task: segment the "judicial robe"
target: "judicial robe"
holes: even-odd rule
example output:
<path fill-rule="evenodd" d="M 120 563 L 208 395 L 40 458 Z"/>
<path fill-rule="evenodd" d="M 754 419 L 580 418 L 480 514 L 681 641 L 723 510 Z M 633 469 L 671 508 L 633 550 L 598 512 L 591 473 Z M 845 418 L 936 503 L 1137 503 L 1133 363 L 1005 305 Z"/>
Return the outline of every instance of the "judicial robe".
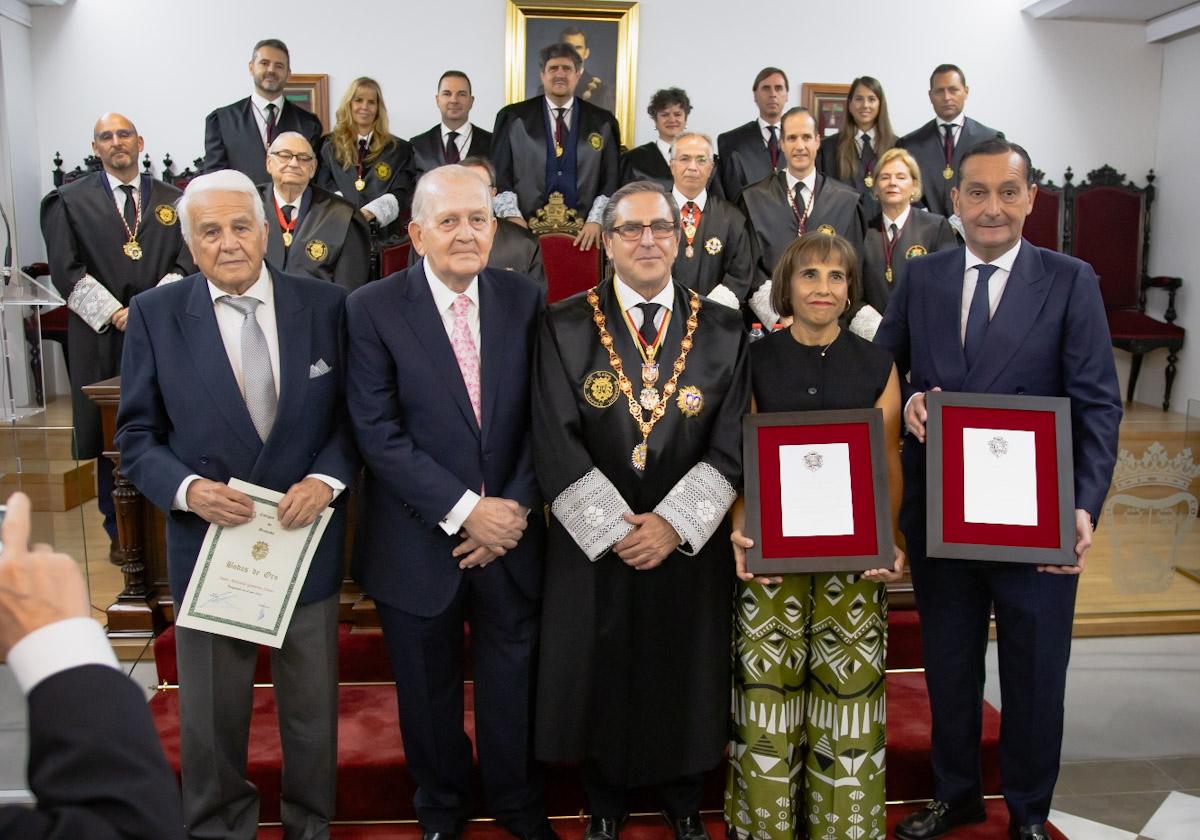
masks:
<path fill-rule="evenodd" d="M 953 151 L 951 165 L 953 172 L 951 179 L 944 178 L 945 161 L 943 136 L 935 118 L 897 141 L 897 146 L 908 150 L 917 161 L 921 172 L 923 194 L 922 205 L 930 211 L 948 218 L 954 213 L 950 193 L 963 156 L 978 143 L 998 137 L 1003 138 L 1003 133 L 982 124 L 970 118 L 964 118 L 964 124 L 958 135 Z"/>
<path fill-rule="evenodd" d="M 908 259 L 917 259 L 926 254 L 958 247 L 958 241 L 946 218 L 913 206 L 904 227 L 900 230 L 893 252 L 893 277 L 890 283 L 886 279 L 886 254 L 884 243 L 886 235 L 883 231 L 884 219 L 881 212 L 869 221 L 864 239 L 862 285 L 865 302 L 883 314 L 895 288 L 907 274 Z M 918 249 L 910 258 L 908 253 L 913 249 Z"/>
<path fill-rule="evenodd" d="M 399 215 L 392 223 L 381 228 L 380 238 L 386 240 L 401 233 L 400 223 L 405 220 L 410 209 L 415 176 L 413 147 L 405 140 L 393 136 L 374 158 L 368 157 L 363 170 L 364 190 L 356 190 L 355 182 L 358 178 L 358 166 L 343 167 L 336 159 L 331 137 L 327 135 L 323 141 L 320 154 L 321 164 L 314 180 L 319 187 L 331 193 L 339 193 L 357 209 L 385 194 L 392 194 L 398 202 Z"/>
<path fill-rule="evenodd" d="M 135 235 L 143 254 L 140 260 L 131 260 L 122 250 L 128 237 L 104 170 L 79 179 L 50 192 L 42 201 L 40 215 L 53 285 L 68 302 L 87 304 L 88 275 L 109 291 L 122 306 L 127 306 L 135 294 L 153 287 L 167 274 L 190 275 L 196 271 L 189 249 L 184 244 L 174 206 L 183 193 L 175 187 L 142 174 L 140 180 L 141 219 Z M 95 458 L 102 450 L 102 434 L 98 407 L 82 393 L 82 386 L 119 375 L 124 333 L 109 325 L 98 333 L 79 315 L 76 304 L 68 318 L 68 354 L 78 458 Z"/>
<path fill-rule="evenodd" d="M 545 293 L 547 286 L 538 237 L 517 223 L 504 219 L 497 219 L 497 227 L 486 267 L 512 271 L 526 275 L 538 282 Z M 409 248 L 409 266 L 414 265 L 422 258 L 415 248 Z"/>
<path fill-rule="evenodd" d="M 353 291 L 368 281 L 370 269 L 370 234 L 366 221 L 351 202 L 312 184 L 307 188 L 299 203 L 299 213 L 291 247 L 285 248 L 275 202 L 273 185 L 260 186 L 268 226 L 267 263 L 284 272 L 333 282 L 349 291 Z"/>
<path fill-rule="evenodd" d="M 854 171 L 852 177 L 848 179 L 840 178 L 839 171 L 837 149 L 840 136 L 836 134 L 825 137 L 821 142 L 816 160 L 816 167 L 818 171 L 855 189 L 859 194 L 863 209 L 864 217 L 869 218 L 880 212 L 880 205 L 873 192 L 865 183 L 866 169 L 856 147 L 854 158 Z M 876 150 L 876 160 L 883 152 Z"/>
<path fill-rule="evenodd" d="M 533 377 L 533 422 L 536 471 L 545 498 L 553 500 L 545 568 L 535 747 L 536 757 L 556 764 L 595 760 L 609 785 L 642 786 L 713 768 L 721 759 L 727 738 L 730 682 L 729 653 L 734 575 L 726 514 L 741 476 L 741 418 L 749 406 L 748 346 L 737 311 L 703 302 L 677 395 L 690 385 L 702 392 L 702 406 L 695 416 L 684 416 L 674 398 L 651 434 L 645 472 L 633 469 L 630 452 L 643 439 L 614 383 L 608 354 L 600 344 L 591 306 L 582 293 L 550 306 L 541 329 Z M 630 529 L 620 517 L 623 511 L 660 513 L 686 542 L 653 571 L 635 571 L 609 549 Z M 599 285 L 602 310 L 626 371 L 640 381 L 640 358 L 626 326 L 610 280 Z M 659 388 L 667 381 L 684 335 L 689 292 L 676 282 L 673 311 L 663 344 Z"/>
<path fill-rule="evenodd" d="M 415 174 L 416 178 L 428 171 L 445 164 L 445 148 L 442 143 L 442 125 L 440 123 L 423 133 L 413 137 L 409 141 L 413 149 Z M 460 157 L 490 157 L 493 134 L 471 123 L 471 138 L 466 154 Z"/>
<path fill-rule="evenodd" d="M 215 109 L 206 117 L 205 136 L 205 155 L 200 171 L 205 174 L 224 169 L 233 169 L 243 172 L 257 185 L 270 182 L 265 163 L 267 153 L 254 111 L 255 107 L 249 96 L 232 104 Z M 275 135 L 290 131 L 298 132 L 308 140 L 314 151 L 320 153 L 323 129 L 320 121 L 314 114 L 285 99 L 277 119 Z"/>
<path fill-rule="evenodd" d="M 773 172 L 770 155 L 757 119 L 719 135 L 717 143 L 718 171 L 724 196 L 729 201 L 736 203 L 743 189 L 762 180 Z M 779 159 L 782 166 L 783 158 L 781 149 Z"/>
<path fill-rule="evenodd" d="M 540 96 L 506 106 L 498 113 L 492 139 L 492 159 L 497 171 L 497 191 L 516 193 L 520 213 L 528 220 L 547 203 L 548 155 L 553 156 L 553 142 L 546 98 Z M 618 122 L 611 112 L 576 98 L 571 109 L 570 136 L 574 138 L 575 183 L 576 199 L 567 206 L 576 209 L 581 220 L 585 220 L 596 198 L 601 195 L 610 196 L 618 189 L 620 132 Z M 571 156 L 569 151 L 559 161 L 564 162 Z"/>
<path fill-rule="evenodd" d="M 739 305 L 744 302 L 748 294 L 753 273 L 750 241 L 745 217 L 737 207 L 709 193 L 693 243 L 693 257 L 686 257 L 686 235 L 682 239 L 673 270 L 675 280 L 703 295 L 710 295 L 717 286 L 724 286 L 736 297 Z"/>
<path fill-rule="evenodd" d="M 674 178 L 669 166 L 654 140 L 621 154 L 619 182 L 621 186 L 639 180 L 647 180 L 659 183 L 669 192 L 674 188 Z M 707 188 L 709 196 L 724 197 L 724 192 L 715 166 Z"/>

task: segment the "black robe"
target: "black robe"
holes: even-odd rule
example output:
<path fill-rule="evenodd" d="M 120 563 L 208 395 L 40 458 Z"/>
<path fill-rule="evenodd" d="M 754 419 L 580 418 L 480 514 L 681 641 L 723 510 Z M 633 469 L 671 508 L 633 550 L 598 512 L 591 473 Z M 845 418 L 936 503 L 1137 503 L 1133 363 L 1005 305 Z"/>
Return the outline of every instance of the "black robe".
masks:
<path fill-rule="evenodd" d="M 255 106 L 249 96 L 232 104 L 215 109 L 206 117 L 205 136 L 205 155 L 200 171 L 205 174 L 223 169 L 233 169 L 244 172 L 257 186 L 271 181 L 265 163 L 267 154 L 254 112 Z M 310 112 L 288 101 L 286 97 L 277 119 L 276 136 L 287 131 L 298 132 L 306 138 L 316 153 L 320 151 L 323 128 L 319 119 Z"/>
<path fill-rule="evenodd" d="M 964 118 L 964 124 L 958 135 L 952 154 L 952 179 L 946 179 L 943 174 L 946 166 L 943 137 L 935 118 L 897 141 L 897 146 L 908 150 L 917 161 L 921 172 L 923 194 L 922 205 L 931 212 L 947 217 L 954 214 L 950 193 L 963 156 L 978 143 L 998 137 L 1003 138 L 1003 133 L 981 124 L 970 118 Z"/>
<path fill-rule="evenodd" d="M 517 223 L 504 219 L 497 219 L 497 227 L 486 267 L 513 271 L 531 277 L 546 291 L 547 286 L 538 237 Z M 409 248 L 409 266 L 414 265 L 422 258 L 415 248 Z"/>
<path fill-rule="evenodd" d="M 840 135 L 836 134 L 824 138 L 820 145 L 816 161 L 816 167 L 818 171 L 855 189 L 859 193 L 865 218 L 870 218 L 880 211 L 880 205 L 874 194 L 873 189 L 866 186 L 866 169 L 856 147 L 854 158 L 854 170 L 852 176 L 848 179 L 841 178 L 839 172 L 837 149 Z M 883 152 L 876 150 L 876 160 Z"/>
<path fill-rule="evenodd" d="M 299 202 L 299 215 L 291 247 L 285 249 L 280 222 L 276 212 L 273 185 L 260 186 L 268 227 L 267 262 L 283 272 L 331 281 L 351 292 L 370 280 L 370 234 L 366 221 L 352 203 L 311 183 Z"/>
<path fill-rule="evenodd" d="M 492 139 L 492 155 L 497 174 L 497 190 L 502 193 L 510 191 L 516 194 L 521 215 L 528 219 L 546 204 L 546 158 L 547 154 L 546 99 L 540 96 L 507 106 L 498 113 Z M 596 198 L 601 195 L 610 196 L 618 189 L 620 133 L 618 122 L 611 112 L 576 98 L 572 107 L 571 120 L 579 120 L 576 135 L 576 170 L 577 200 L 574 206 L 581 221 L 585 221 Z"/>
<path fill-rule="evenodd" d="M 421 134 L 414 136 L 410 140 L 414 156 L 415 177 L 419 178 L 424 173 L 445 164 L 445 149 L 441 140 L 442 125 L 439 123 Z M 466 155 L 461 157 L 490 157 L 493 134 L 471 123 L 471 138 Z"/>
<path fill-rule="evenodd" d="M 693 243 L 693 257 L 686 257 L 686 236 L 682 237 L 673 270 L 673 279 L 703 295 L 709 295 L 717 285 L 723 285 L 744 304 L 753 274 L 753 266 L 749 235 L 745 217 L 737 207 L 709 193 Z"/>
<path fill-rule="evenodd" d="M 83 275 L 90 274 L 126 307 L 135 294 L 155 286 L 166 274 L 177 273 L 186 276 L 197 271 L 182 237 L 174 205 L 182 194 L 179 189 L 143 174 L 140 180 L 142 217 L 135 236 L 144 254 L 140 260 L 131 260 L 121 250 L 128 237 L 103 170 L 62 186 L 45 197 L 41 205 L 41 226 L 46 245 L 52 282 L 64 299 L 68 299 Z M 99 334 L 73 311 L 68 320 L 69 369 L 79 459 L 94 458 L 102 451 L 102 432 L 98 407 L 82 391 L 81 387 L 119 375 L 124 333 L 110 326 Z"/>
<path fill-rule="evenodd" d="M 959 243 L 946 218 L 912 206 L 909 217 L 899 235 L 893 251 L 893 277 L 890 283 L 886 280 L 886 254 L 884 246 L 883 219 L 882 213 L 876 215 L 868 224 L 864 242 L 862 279 L 864 301 L 883 315 L 894 288 L 907 273 L 908 251 L 917 247 L 927 253 L 955 248 Z M 912 258 L 918 258 L 924 254 L 914 253 Z"/>
<path fill-rule="evenodd" d="M 678 386 L 698 386 L 704 397 L 699 414 L 684 417 L 672 396 L 670 407 L 651 433 L 645 473 L 631 465 L 631 450 L 642 438 L 620 393 L 602 409 L 585 400 L 584 388 L 593 372 L 613 372 L 584 294 L 551 305 L 540 332 L 533 382 L 535 464 L 544 497 L 553 500 L 545 569 L 535 748 L 537 758 L 556 763 L 597 762 L 607 783 L 635 788 L 710 769 L 720 761 L 728 734 L 730 675 L 731 602 L 734 579 L 728 527 L 723 518 L 741 474 L 741 418 L 749 405 L 748 347 L 737 312 L 715 304 L 702 304 L 693 347 Z M 582 540 L 620 521 L 621 501 L 591 492 L 599 483 L 618 494 L 635 514 L 682 505 L 699 512 L 713 531 L 693 557 L 676 550 L 656 569 L 636 572 L 610 550 L 591 563 L 559 517 L 565 515 Z M 600 285 L 601 307 L 626 370 L 639 379 L 640 361 L 609 281 Z M 689 292 L 675 283 L 675 308 L 664 340 L 659 388 L 666 382 L 685 330 Z M 700 493 L 693 477 L 703 472 L 729 495 Z M 608 541 L 602 533 L 591 543 L 595 552 Z"/>
<path fill-rule="evenodd" d="M 402 233 L 400 226 L 406 219 L 410 209 L 415 177 L 413 147 L 406 141 L 395 136 L 382 148 L 377 156 L 366 161 L 363 172 L 364 190 L 356 190 L 355 182 L 358 178 L 358 166 L 343 167 L 336 159 L 331 136 L 326 136 L 321 149 L 321 165 L 314 180 L 319 187 L 331 193 L 338 192 L 357 209 L 385 194 L 392 194 L 398 202 L 399 212 L 397 219 L 380 229 L 380 239 L 386 240 Z"/>
<path fill-rule="evenodd" d="M 637 180 L 647 180 L 659 183 L 667 190 L 671 190 L 674 183 L 670 167 L 657 145 L 657 141 L 653 140 L 625 152 L 621 155 L 619 181 L 622 186 Z"/>
<path fill-rule="evenodd" d="M 757 119 L 719 135 L 717 143 L 718 171 L 724 196 L 729 201 L 736 203 L 743 189 L 763 179 L 772 173 L 771 158 Z M 779 164 L 784 165 L 782 149 L 779 154 Z"/>

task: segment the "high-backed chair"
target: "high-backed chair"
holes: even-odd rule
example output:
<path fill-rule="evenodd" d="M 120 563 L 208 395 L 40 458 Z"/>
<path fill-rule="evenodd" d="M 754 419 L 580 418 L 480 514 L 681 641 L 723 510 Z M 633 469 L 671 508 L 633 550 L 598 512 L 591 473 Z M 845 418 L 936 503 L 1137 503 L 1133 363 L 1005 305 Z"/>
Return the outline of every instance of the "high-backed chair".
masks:
<path fill-rule="evenodd" d="M 573 208 L 566 207 L 562 193 L 554 192 L 549 197 L 547 204 L 528 219 L 530 230 L 539 237 L 544 270 L 547 281 L 547 303 L 552 303 L 592 287 L 599 282 L 601 275 L 601 251 L 598 247 L 581 252 L 572 242 L 585 223 Z"/>
<path fill-rule="evenodd" d="M 1065 213 L 1066 206 L 1064 190 L 1051 181 L 1044 181 L 1044 173 L 1036 168 L 1033 173 L 1037 191 L 1033 210 L 1026 219 L 1023 230 L 1023 237 L 1034 245 L 1062 252 L 1064 247 Z M 1074 173 L 1068 168 L 1064 176 L 1065 181 L 1069 185 Z"/>
<path fill-rule="evenodd" d="M 386 277 L 393 273 L 403 270 L 409 266 L 409 255 L 411 248 L 411 242 L 405 238 L 404 242 L 384 247 L 380 253 L 380 266 L 379 277 Z"/>
<path fill-rule="evenodd" d="M 1146 353 L 1159 349 L 1167 349 L 1163 409 L 1168 411 L 1179 351 L 1184 343 L 1185 331 L 1176 324 L 1175 296 L 1183 281 L 1177 277 L 1151 277 L 1145 267 L 1150 244 L 1151 210 L 1155 191 L 1153 170 L 1147 175 L 1147 187 L 1142 188 L 1126 181 L 1124 175 L 1107 165 L 1089 173 L 1086 181 L 1071 190 L 1071 249 L 1074 255 L 1090 263 L 1099 275 L 1113 346 L 1132 354 L 1127 400 L 1132 402 L 1143 357 Z M 1168 297 L 1163 322 L 1145 315 L 1146 292 L 1151 288 L 1166 290 Z"/>

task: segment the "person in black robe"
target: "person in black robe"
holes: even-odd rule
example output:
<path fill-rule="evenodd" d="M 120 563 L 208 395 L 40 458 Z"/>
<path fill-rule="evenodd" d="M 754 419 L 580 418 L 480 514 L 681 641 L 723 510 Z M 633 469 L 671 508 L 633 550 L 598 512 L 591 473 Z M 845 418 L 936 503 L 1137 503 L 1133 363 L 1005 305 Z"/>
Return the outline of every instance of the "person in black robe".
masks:
<path fill-rule="evenodd" d="M 197 270 L 182 238 L 174 205 L 182 193 L 174 187 L 138 172 L 138 158 L 145 144 L 131 121 L 117 113 L 102 114 L 95 125 L 92 148 L 105 168 L 51 191 L 42 201 L 40 215 L 52 281 L 71 311 L 68 323 L 69 371 L 76 438 L 76 456 L 81 459 L 97 458 L 98 502 L 106 530 L 115 546 L 116 526 L 112 497 L 114 463 L 102 457 L 103 439 L 99 409 L 83 392 L 81 387 L 119 375 L 128 304 L 134 295 L 158 284 L 163 278 L 185 276 Z"/>
<path fill-rule="evenodd" d="M 671 152 L 671 142 L 686 130 L 687 121 L 692 111 L 692 105 L 686 91 L 676 87 L 657 90 L 652 96 L 646 111 L 653 121 L 656 134 L 655 139 L 622 153 L 620 161 L 620 184 L 624 185 L 637 180 L 649 180 L 658 182 L 666 189 L 671 189 L 673 182 L 670 166 Z"/>
<path fill-rule="evenodd" d="M 254 81 L 254 93 L 250 96 L 212 111 L 206 118 L 205 133 L 205 154 L 200 173 L 208 173 L 224 169 L 235 169 L 244 173 L 257 185 L 269 181 L 264 162 L 265 152 L 273 140 L 286 130 L 301 133 L 316 150 L 320 148 L 323 129 L 321 122 L 314 114 L 289 101 L 283 93 L 290 74 L 290 56 L 287 46 L 279 39 L 265 39 L 256 43 L 249 65 L 249 71 Z"/>
<path fill-rule="evenodd" d="M 683 234 L 673 270 L 673 279 L 718 303 L 738 309 L 746 299 L 752 275 L 752 256 L 745 217 L 736 207 L 713 194 L 705 185 L 719 183 L 712 178 L 714 167 L 712 142 L 706 135 L 685 131 L 674 140 L 672 163 L 672 194 L 681 211 Z"/>
<path fill-rule="evenodd" d="M 783 138 L 780 149 L 787 168 L 747 188 L 739 198 L 739 207 L 748 219 L 754 266 L 754 277 L 751 284 L 749 305 L 763 326 L 770 329 L 780 318 L 770 305 L 771 276 L 786 247 L 803 232 L 814 230 L 841 235 L 853 244 L 856 253 L 861 255 L 865 222 L 857 191 L 816 171 L 815 158 L 819 146 L 815 121 L 807 108 L 797 107 L 786 112 L 781 121 Z"/>
<path fill-rule="evenodd" d="M 470 122 L 470 114 L 474 101 L 470 79 L 463 71 L 447 70 L 439 80 L 435 101 L 441 115 L 441 123 L 410 139 L 414 154 L 416 177 L 438 166 L 450 163 L 458 163 L 470 157 L 486 157 L 490 154 L 492 134 Z"/>
<path fill-rule="evenodd" d="M 317 171 L 317 184 L 326 191 L 336 193 L 354 205 L 365 220 L 377 230 L 377 240 L 386 241 L 398 239 L 409 210 L 415 174 L 412 148 L 408 142 L 389 133 L 387 109 L 378 82 L 367 77 L 359 77 L 350 84 L 337 109 L 335 128 L 320 145 L 320 165 Z"/>
<path fill-rule="evenodd" d="M 309 183 L 317 163 L 311 147 L 301 135 L 289 132 L 278 136 L 268 153 L 267 168 L 273 183 L 259 187 L 268 224 L 267 262 L 286 273 L 308 276 L 333 282 L 351 292 L 370 280 L 370 232 L 360 211 L 350 201 Z"/>
<path fill-rule="evenodd" d="M 780 150 L 780 118 L 786 108 L 789 91 L 789 82 L 784 71 L 776 67 L 765 67 L 757 74 L 752 88 L 759 115 L 756 119 L 718 136 L 717 144 L 719 177 L 725 198 L 735 203 L 744 188 L 765 178 L 783 165 L 783 157 Z"/>
<path fill-rule="evenodd" d="M 731 601 L 734 580 L 726 516 L 741 475 L 741 418 L 749 404 L 748 344 L 736 312 L 703 300 L 669 277 L 679 243 L 680 215 L 670 195 L 651 182 L 635 182 L 617 191 L 604 214 L 604 242 L 616 276 L 592 290 L 551 305 L 541 328 L 532 385 L 534 457 L 539 483 L 552 511 L 546 558 L 534 752 L 543 761 L 581 765 L 592 815 L 585 839 L 616 838 L 628 788 L 658 786 L 677 838 L 708 838 L 699 815 L 701 776 L 722 760 L 729 724 Z"/>
<path fill-rule="evenodd" d="M 816 166 L 822 174 L 836 179 L 856 189 L 863 204 L 864 216 L 870 218 L 880 211 L 873 189 L 878 157 L 894 146 L 896 139 L 891 125 L 886 98 L 881 83 L 873 77 L 862 76 L 853 80 L 846 98 L 844 122 L 838 132 L 823 139 L 818 152 Z"/>

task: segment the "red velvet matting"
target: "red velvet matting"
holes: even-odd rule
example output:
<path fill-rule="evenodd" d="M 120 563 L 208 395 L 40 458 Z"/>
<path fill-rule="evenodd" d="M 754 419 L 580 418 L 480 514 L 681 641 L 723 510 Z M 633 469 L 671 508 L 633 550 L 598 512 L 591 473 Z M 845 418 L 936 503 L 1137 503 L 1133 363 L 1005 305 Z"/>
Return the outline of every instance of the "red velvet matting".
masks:
<path fill-rule="evenodd" d="M 923 656 L 918 613 L 916 609 L 889 609 L 886 667 L 890 669 L 914 669 L 923 667 Z"/>

